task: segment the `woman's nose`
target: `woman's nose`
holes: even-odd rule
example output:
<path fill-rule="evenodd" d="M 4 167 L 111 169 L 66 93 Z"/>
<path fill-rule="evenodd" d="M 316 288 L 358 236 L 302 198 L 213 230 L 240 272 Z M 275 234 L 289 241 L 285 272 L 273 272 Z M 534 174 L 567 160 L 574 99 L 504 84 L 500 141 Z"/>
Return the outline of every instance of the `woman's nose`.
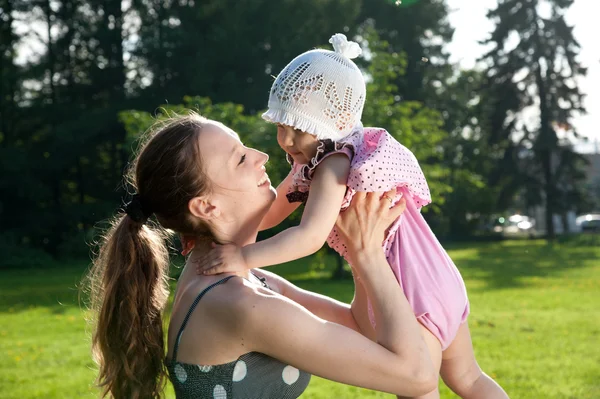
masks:
<path fill-rule="evenodd" d="M 267 163 L 267 162 L 269 158 L 268 154 L 265 153 L 257 150 L 253 150 L 257 152 L 257 164 L 260 166 L 262 166 Z"/>

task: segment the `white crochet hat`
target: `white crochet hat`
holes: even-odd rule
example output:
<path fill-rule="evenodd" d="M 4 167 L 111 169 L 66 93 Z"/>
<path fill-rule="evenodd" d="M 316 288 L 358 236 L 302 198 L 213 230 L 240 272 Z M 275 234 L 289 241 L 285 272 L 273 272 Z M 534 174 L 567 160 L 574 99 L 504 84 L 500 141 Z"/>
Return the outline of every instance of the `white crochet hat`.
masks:
<path fill-rule="evenodd" d="M 296 57 L 280 72 L 271 88 L 268 104 L 268 110 L 261 116 L 267 121 L 291 126 L 302 131 L 315 135 L 319 139 L 331 139 L 336 141 L 348 135 L 356 127 L 361 126 L 361 120 L 366 94 L 366 86 L 363 75 L 355 63 L 351 60 L 361 54 L 361 49 L 357 43 L 350 41 L 342 34 L 334 34 L 329 41 L 333 45 L 335 52 L 319 49 L 308 51 Z"/>

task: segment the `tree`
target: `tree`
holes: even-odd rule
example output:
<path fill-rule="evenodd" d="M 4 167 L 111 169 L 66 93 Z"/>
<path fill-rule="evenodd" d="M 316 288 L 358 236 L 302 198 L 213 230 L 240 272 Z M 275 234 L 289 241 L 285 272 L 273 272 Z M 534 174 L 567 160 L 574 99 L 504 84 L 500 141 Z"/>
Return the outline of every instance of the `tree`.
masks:
<path fill-rule="evenodd" d="M 396 83 L 399 77 L 405 73 L 407 64 L 406 54 L 395 52 L 388 42 L 379 37 L 375 29 L 368 28 L 360 33 L 365 38 L 371 58 L 366 73 L 369 77 L 365 107 L 363 113 L 363 125 L 368 126 L 376 126 L 385 128 L 399 141 L 414 153 L 427 177 L 432 196 L 436 201 L 426 208 L 438 210 L 450 188 L 444 181 L 449 170 L 439 163 L 442 155 L 440 144 L 447 134 L 442 128 L 443 120 L 439 112 L 425 106 L 419 101 L 401 100 Z"/>
<path fill-rule="evenodd" d="M 363 0 L 358 21 L 360 25 L 368 24 L 373 26 L 380 38 L 388 43 L 389 51 L 405 55 L 404 73 L 397 76 L 394 81 L 397 88 L 397 95 L 406 100 L 414 100 L 422 102 L 429 107 L 433 105 L 429 102 L 435 100 L 435 89 L 452 72 L 448 60 L 448 55 L 444 50 L 444 44 L 450 42 L 454 31 L 447 20 L 448 9 L 445 1 L 431 0 L 425 0 L 417 1 L 405 0 L 399 3 L 392 0 Z"/>
<path fill-rule="evenodd" d="M 121 1 L 105 1 L 98 5 L 81 0 L 68 1 L 45 0 L 36 2 L 20 2 L 19 17 L 21 23 L 30 27 L 26 35 L 44 46 L 45 50 L 22 67 L 21 78 L 25 83 L 18 112 L 28 116 L 21 119 L 17 144 L 13 145 L 10 160 L 12 168 L 17 167 L 23 188 L 18 190 L 20 197 L 14 205 L 28 211 L 9 215 L 17 223 L 10 223 L 22 238 L 57 255 L 61 244 L 73 236 L 78 236 L 95 222 L 98 214 L 107 214 L 106 205 L 117 203 L 119 194 L 113 190 L 126 160 L 121 148 L 125 133 L 117 118 L 117 111 L 125 107 L 123 55 L 121 32 Z M 23 153 L 18 155 L 19 145 Z M 43 32 L 37 30 L 41 25 Z"/>
<path fill-rule="evenodd" d="M 484 77 L 482 72 L 475 70 L 459 70 L 455 75 L 447 79 L 442 87 L 436 91 L 435 107 L 440 110 L 444 121 L 444 130 L 448 133 L 440 143 L 443 149 L 442 164 L 449 169 L 448 184 L 451 188 L 442 207 L 444 226 L 443 232 L 455 238 L 471 236 L 478 225 L 497 209 L 496 198 L 501 187 L 488 185 L 488 180 L 496 165 L 494 146 L 489 144 L 487 140 L 488 131 L 486 126 L 487 110 L 485 106 L 490 97 L 482 89 Z"/>
<path fill-rule="evenodd" d="M 12 210 L 18 206 L 20 199 L 19 186 L 28 181 L 27 176 L 21 172 L 26 162 L 26 155 L 23 144 L 19 139 L 19 130 L 20 110 L 18 104 L 21 93 L 20 89 L 22 81 L 21 71 L 15 62 L 19 40 L 15 34 L 14 17 L 16 11 L 13 3 L 9 0 L 0 0 L 0 7 L 0 224 L 3 230 L 10 230 L 18 227 L 18 222 Z"/>
<path fill-rule="evenodd" d="M 371 100 L 364 115 L 370 123 L 386 127 L 417 153 L 430 180 L 437 206 L 446 192 L 444 167 L 437 165 L 441 154 L 438 138 L 442 135 L 439 115 L 426 105 L 432 98 L 423 87 L 433 85 L 431 72 L 441 65 L 433 38 L 442 36 L 445 8 L 438 0 L 424 0 L 410 9 L 393 8 L 396 16 L 415 26 L 395 27 L 394 16 L 385 11 L 381 14 L 370 2 L 355 0 L 268 1 L 114 0 L 50 0 L 20 1 L 0 0 L 0 175 L 0 222 L 4 235 L 17 244 L 29 244 L 55 254 L 80 255 L 87 252 L 81 236 L 119 207 L 124 191 L 120 181 L 132 147 L 130 134 L 118 119 L 120 111 L 135 108 L 152 116 L 159 104 L 179 104 L 183 97 L 185 106 L 199 105 L 204 112 L 235 127 L 248 143 L 270 153 L 270 172 L 275 181 L 282 178 L 288 167 L 275 140 L 275 129 L 259 120 L 257 111 L 265 108 L 273 77 L 293 58 L 307 49 L 321 46 L 331 48 L 327 41 L 334 32 L 345 32 L 350 38 L 374 19 L 379 33 L 390 40 L 378 60 L 380 70 L 371 72 L 378 76 L 370 85 Z M 35 41 L 38 49 L 23 65 L 15 65 L 20 43 Z M 391 65 L 393 75 L 387 76 L 385 69 Z M 421 61 L 422 56 L 431 58 L 431 64 Z M 386 8 L 384 0 L 375 1 Z M 185 97 L 194 93 L 201 97 Z"/>
<path fill-rule="evenodd" d="M 561 197 L 572 191 L 569 185 L 560 184 L 561 180 L 569 180 L 576 186 L 581 179 L 576 163 L 579 158 L 565 142 L 577 135 L 571 124 L 573 114 L 584 111 L 582 104 L 582 96 L 576 84 L 576 78 L 585 74 L 585 70 L 576 59 L 580 47 L 564 18 L 564 14 L 574 0 L 530 0 L 525 2 L 516 0 L 500 0 L 497 8 L 488 12 L 488 16 L 497 26 L 485 43 L 493 47 L 482 59 L 489 61 L 487 76 L 497 99 L 508 106 L 501 107 L 503 114 L 496 118 L 492 125 L 492 137 L 498 137 L 518 143 L 532 152 L 532 156 L 522 157 L 520 163 L 520 171 L 530 179 L 539 183 L 528 186 L 530 191 L 540 186 L 546 209 L 545 218 L 548 238 L 554 239 L 553 215 L 575 205 L 560 201 Z M 532 129 L 523 122 L 523 116 L 527 109 L 534 109 L 539 121 Z M 509 145 L 506 154 L 515 149 L 514 145 Z M 529 198 L 535 197 L 535 193 L 529 193 Z"/>
<path fill-rule="evenodd" d="M 243 105 L 248 112 L 253 113 L 265 107 L 268 97 L 268 91 L 276 74 L 297 55 L 314 47 L 324 45 L 333 33 L 343 31 L 346 24 L 352 24 L 359 12 L 360 0 L 316 0 L 298 1 L 240 0 L 176 1 L 134 0 L 131 9 L 140 19 L 139 44 L 132 54 L 144 68 L 139 74 L 152 82 L 142 94 L 152 101 L 153 105 L 164 102 L 178 101 L 185 95 L 196 93 L 210 98 L 217 103 L 230 102 Z"/>

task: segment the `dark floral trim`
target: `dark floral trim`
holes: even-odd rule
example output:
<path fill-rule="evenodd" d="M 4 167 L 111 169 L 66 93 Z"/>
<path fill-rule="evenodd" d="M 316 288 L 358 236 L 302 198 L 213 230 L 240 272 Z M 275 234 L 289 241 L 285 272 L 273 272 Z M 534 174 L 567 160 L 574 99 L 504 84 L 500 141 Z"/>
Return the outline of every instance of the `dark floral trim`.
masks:
<path fill-rule="evenodd" d="M 354 147 L 352 144 L 346 142 L 334 141 L 330 139 L 320 140 L 315 156 L 311 159 L 309 163 L 305 165 L 301 168 L 301 174 L 304 179 L 311 181 L 315 170 L 324 157 L 333 152 L 338 152 L 345 148 L 349 149 L 351 152 L 351 158 L 353 157 L 355 152 Z"/>
<path fill-rule="evenodd" d="M 286 194 L 287 199 L 289 203 L 293 203 L 298 202 L 305 204 L 308 198 L 308 192 L 296 191 Z"/>

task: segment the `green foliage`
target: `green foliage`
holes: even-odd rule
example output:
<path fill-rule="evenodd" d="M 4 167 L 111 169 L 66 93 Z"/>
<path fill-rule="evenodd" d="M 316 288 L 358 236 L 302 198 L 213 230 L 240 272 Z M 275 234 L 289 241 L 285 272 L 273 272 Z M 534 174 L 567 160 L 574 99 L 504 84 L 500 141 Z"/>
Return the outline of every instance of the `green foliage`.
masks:
<path fill-rule="evenodd" d="M 429 106 L 436 98 L 436 86 L 443 81 L 449 70 L 448 53 L 444 51 L 443 46 L 452 40 L 453 29 L 446 18 L 449 12 L 446 1 L 430 0 L 402 0 L 401 4 L 397 5 L 397 1 L 385 0 L 363 0 L 360 17 L 361 27 L 369 26 L 375 29 L 379 37 L 388 43 L 390 53 L 403 53 L 405 57 L 405 72 L 396 76 L 394 82 L 398 89 L 397 94 L 401 95 L 403 99 L 420 101 Z"/>
<path fill-rule="evenodd" d="M 401 101 L 396 84 L 398 77 L 404 75 L 407 63 L 405 53 L 390 52 L 389 42 L 381 39 L 374 29 L 367 27 L 362 34 L 367 42 L 371 58 L 367 71 L 370 79 L 367 88 L 367 98 L 363 114 L 363 122 L 365 126 L 373 126 L 385 128 L 400 142 L 413 152 L 419 161 L 427 179 L 434 200 L 431 206 L 426 207 L 439 211 L 447 194 L 452 190 L 446 182 L 448 169 L 439 163 L 442 157 L 441 144 L 447 134 L 443 129 L 443 120 L 439 112 L 429 108 L 417 101 Z"/>
<path fill-rule="evenodd" d="M 245 1 L 233 0 L 206 0 L 199 2 L 157 2 L 133 1 L 133 11 L 141 17 L 140 46 L 134 50 L 134 56 L 145 64 L 145 68 L 140 68 L 139 80 L 150 71 L 156 81 L 147 91 L 152 97 L 166 98 L 169 102 L 178 101 L 192 91 L 211 98 L 217 103 L 231 102 L 243 104 L 251 113 L 263 108 L 268 90 L 274 76 L 295 56 L 308 49 L 325 44 L 331 35 L 355 24 L 361 4 L 361 0 L 336 0 L 282 1 L 260 0 Z"/>
<path fill-rule="evenodd" d="M 16 234 L 6 233 L 0 234 L 0 253 L 2 253 L 2 257 L 0 257 L 0 270 L 5 269 L 26 269 L 46 267 L 56 264 L 54 259 L 46 252 L 41 249 L 33 247 L 28 243 L 22 241 Z"/>

